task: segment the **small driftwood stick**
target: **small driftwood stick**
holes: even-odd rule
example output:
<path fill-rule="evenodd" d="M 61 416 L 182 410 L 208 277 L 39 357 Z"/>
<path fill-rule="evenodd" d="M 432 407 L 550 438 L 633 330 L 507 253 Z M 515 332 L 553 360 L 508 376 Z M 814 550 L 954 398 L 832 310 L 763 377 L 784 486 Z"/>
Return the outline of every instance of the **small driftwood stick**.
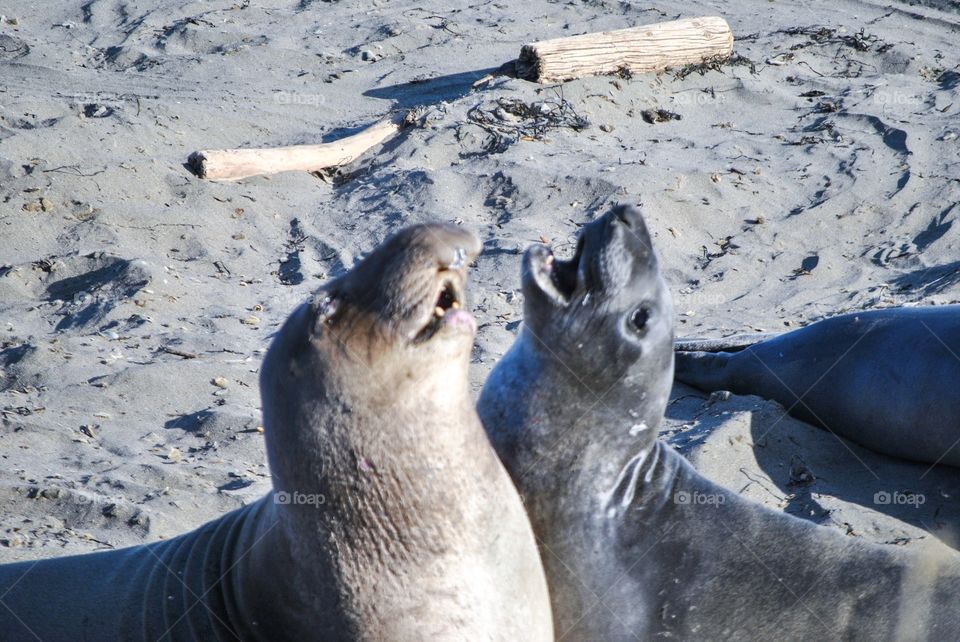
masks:
<path fill-rule="evenodd" d="M 400 131 L 407 119 L 407 114 L 399 113 L 380 121 L 355 134 L 330 143 L 269 148 L 210 150 L 197 151 L 190 155 L 187 163 L 200 178 L 215 180 L 237 180 L 253 176 L 273 174 L 288 171 L 302 171 L 313 172 L 344 165 L 352 162 L 371 148 L 387 140 Z"/>
<path fill-rule="evenodd" d="M 638 73 L 657 71 L 717 57 L 726 58 L 732 53 L 733 36 L 728 24 L 721 17 L 700 17 L 611 31 L 547 40 L 523 46 L 516 66 L 518 76 L 542 83 L 565 81 L 589 75 L 608 74 L 623 71 Z"/>

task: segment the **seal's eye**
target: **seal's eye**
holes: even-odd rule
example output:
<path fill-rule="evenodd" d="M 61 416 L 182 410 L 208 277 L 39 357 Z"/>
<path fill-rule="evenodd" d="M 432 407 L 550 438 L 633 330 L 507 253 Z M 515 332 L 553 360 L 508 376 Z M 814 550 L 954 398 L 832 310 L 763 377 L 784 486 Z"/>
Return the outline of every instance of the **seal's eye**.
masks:
<path fill-rule="evenodd" d="M 339 300 L 332 294 L 326 294 L 321 298 L 314 301 L 312 305 L 314 316 L 312 327 L 312 332 L 317 335 L 321 334 L 323 326 L 336 314 L 339 304 Z"/>
<path fill-rule="evenodd" d="M 327 295 L 317 305 L 317 315 L 326 319 L 328 319 L 334 315 L 338 306 L 338 300 L 331 295 Z"/>
<path fill-rule="evenodd" d="M 644 307 L 639 307 L 630 315 L 630 324 L 632 328 L 638 331 L 645 331 L 650 315 L 648 309 Z"/>

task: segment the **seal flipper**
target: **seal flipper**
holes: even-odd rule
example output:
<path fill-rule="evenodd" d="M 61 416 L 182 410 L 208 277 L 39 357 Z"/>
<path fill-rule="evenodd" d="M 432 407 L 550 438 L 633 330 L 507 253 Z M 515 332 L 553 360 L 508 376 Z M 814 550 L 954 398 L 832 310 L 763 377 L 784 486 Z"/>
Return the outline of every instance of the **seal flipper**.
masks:
<path fill-rule="evenodd" d="M 675 359 L 674 380 L 708 392 L 719 390 L 729 389 L 730 382 L 731 358 L 735 353 L 721 352 L 717 353 L 699 351 L 695 352 L 675 352 Z"/>
<path fill-rule="evenodd" d="M 717 339 L 707 338 L 703 339 L 697 338 L 678 338 L 674 340 L 674 352 L 737 352 L 781 335 L 782 333 L 770 332 L 772 333 L 758 333 L 734 335 Z"/>

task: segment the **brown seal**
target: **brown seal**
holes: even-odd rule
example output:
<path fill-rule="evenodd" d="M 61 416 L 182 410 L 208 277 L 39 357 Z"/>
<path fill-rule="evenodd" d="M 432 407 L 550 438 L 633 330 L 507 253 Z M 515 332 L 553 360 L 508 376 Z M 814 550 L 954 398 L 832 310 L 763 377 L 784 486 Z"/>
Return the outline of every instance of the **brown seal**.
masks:
<path fill-rule="evenodd" d="M 476 322 L 463 308 L 466 265 L 481 249 L 476 236 L 452 224 L 431 224 L 404 228 L 344 275 L 326 284 L 310 302 L 299 307 L 277 333 L 261 368 L 260 382 L 268 455 L 275 493 L 175 539 L 122 550 L 0 566 L 0 629 L 4 640 L 158 639 L 489 640 L 551 640 L 552 628 L 546 584 L 532 533 L 518 495 L 487 440 L 469 396 L 467 371 Z"/>

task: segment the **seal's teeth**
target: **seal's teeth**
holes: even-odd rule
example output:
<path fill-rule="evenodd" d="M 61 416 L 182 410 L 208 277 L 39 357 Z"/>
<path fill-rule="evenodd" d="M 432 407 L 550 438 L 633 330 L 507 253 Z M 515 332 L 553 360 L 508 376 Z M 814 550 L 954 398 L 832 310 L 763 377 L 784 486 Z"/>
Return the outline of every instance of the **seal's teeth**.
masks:
<path fill-rule="evenodd" d="M 444 312 L 445 312 L 443 308 L 439 306 L 437 306 L 434 311 L 434 313 L 437 317 L 441 317 L 444 316 Z"/>
<path fill-rule="evenodd" d="M 451 303 L 451 307 L 456 310 L 459 309 L 460 309 L 460 303 L 456 300 Z"/>

